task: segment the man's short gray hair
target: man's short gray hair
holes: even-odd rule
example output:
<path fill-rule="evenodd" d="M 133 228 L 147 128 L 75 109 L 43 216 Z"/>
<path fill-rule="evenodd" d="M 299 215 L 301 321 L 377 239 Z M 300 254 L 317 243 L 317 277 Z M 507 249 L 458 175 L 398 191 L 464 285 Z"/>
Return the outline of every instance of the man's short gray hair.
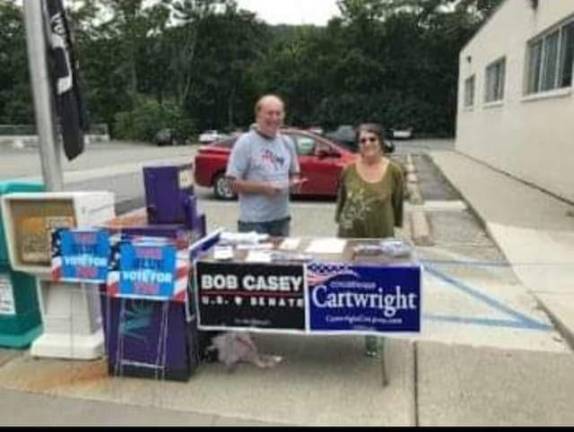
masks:
<path fill-rule="evenodd" d="M 266 94 L 258 99 L 255 106 L 255 114 L 258 114 L 261 109 L 263 104 L 268 100 L 271 99 L 275 99 L 280 102 L 283 107 L 285 106 L 284 102 L 281 97 L 275 94 Z"/>

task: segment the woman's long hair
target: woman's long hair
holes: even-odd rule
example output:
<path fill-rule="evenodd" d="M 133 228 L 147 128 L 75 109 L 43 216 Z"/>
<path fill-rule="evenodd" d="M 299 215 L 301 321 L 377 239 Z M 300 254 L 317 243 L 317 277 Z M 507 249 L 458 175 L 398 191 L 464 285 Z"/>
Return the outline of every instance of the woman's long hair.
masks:
<path fill-rule="evenodd" d="M 385 137 L 385 131 L 384 127 L 380 124 L 376 123 L 362 123 L 356 130 L 355 139 L 357 146 L 359 145 L 360 133 L 363 132 L 367 132 L 375 134 L 378 137 L 381 149 L 384 154 L 389 154 L 394 152 L 395 148 L 394 143 L 390 140 Z"/>

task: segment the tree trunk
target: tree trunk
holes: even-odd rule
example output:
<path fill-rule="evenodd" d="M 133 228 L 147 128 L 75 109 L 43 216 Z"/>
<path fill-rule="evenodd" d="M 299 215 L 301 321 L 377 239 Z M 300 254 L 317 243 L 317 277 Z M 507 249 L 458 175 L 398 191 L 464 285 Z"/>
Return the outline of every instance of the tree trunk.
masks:
<path fill-rule="evenodd" d="M 227 115 L 228 119 L 227 120 L 228 128 L 231 130 L 234 126 L 234 110 L 235 92 L 235 88 L 233 88 L 227 100 Z"/>

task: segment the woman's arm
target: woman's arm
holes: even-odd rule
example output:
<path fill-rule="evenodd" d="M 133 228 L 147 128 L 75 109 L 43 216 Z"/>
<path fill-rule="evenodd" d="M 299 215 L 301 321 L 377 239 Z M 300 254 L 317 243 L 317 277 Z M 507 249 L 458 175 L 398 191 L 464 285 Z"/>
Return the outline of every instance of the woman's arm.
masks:
<path fill-rule="evenodd" d="M 338 224 L 340 220 L 340 216 L 346 200 L 346 195 L 345 174 L 346 170 L 343 170 L 339 178 L 338 184 L 337 199 L 335 215 L 335 220 Z"/>
<path fill-rule="evenodd" d="M 392 205 L 393 209 L 395 226 L 398 227 L 402 227 L 403 223 L 403 217 L 404 213 L 403 209 L 404 205 L 404 201 L 405 181 L 402 169 L 401 170 L 400 166 L 395 170 L 394 181 L 394 185 L 392 195 Z"/>

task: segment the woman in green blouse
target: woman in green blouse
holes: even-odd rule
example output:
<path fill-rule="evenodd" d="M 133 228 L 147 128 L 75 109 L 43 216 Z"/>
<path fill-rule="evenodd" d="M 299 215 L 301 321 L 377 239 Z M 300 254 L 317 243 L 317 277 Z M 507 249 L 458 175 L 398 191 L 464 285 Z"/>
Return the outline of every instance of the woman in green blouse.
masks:
<path fill-rule="evenodd" d="M 345 238 L 382 238 L 394 236 L 394 227 L 401 227 L 403 222 L 404 175 L 400 166 L 385 156 L 385 146 L 382 126 L 375 124 L 362 124 L 357 130 L 356 135 L 359 147 L 360 156 L 355 163 L 348 166 L 343 170 L 340 180 L 336 210 L 336 221 L 338 225 L 338 236 Z M 370 356 L 377 356 L 377 338 L 373 336 L 366 336 L 366 354 Z"/>

